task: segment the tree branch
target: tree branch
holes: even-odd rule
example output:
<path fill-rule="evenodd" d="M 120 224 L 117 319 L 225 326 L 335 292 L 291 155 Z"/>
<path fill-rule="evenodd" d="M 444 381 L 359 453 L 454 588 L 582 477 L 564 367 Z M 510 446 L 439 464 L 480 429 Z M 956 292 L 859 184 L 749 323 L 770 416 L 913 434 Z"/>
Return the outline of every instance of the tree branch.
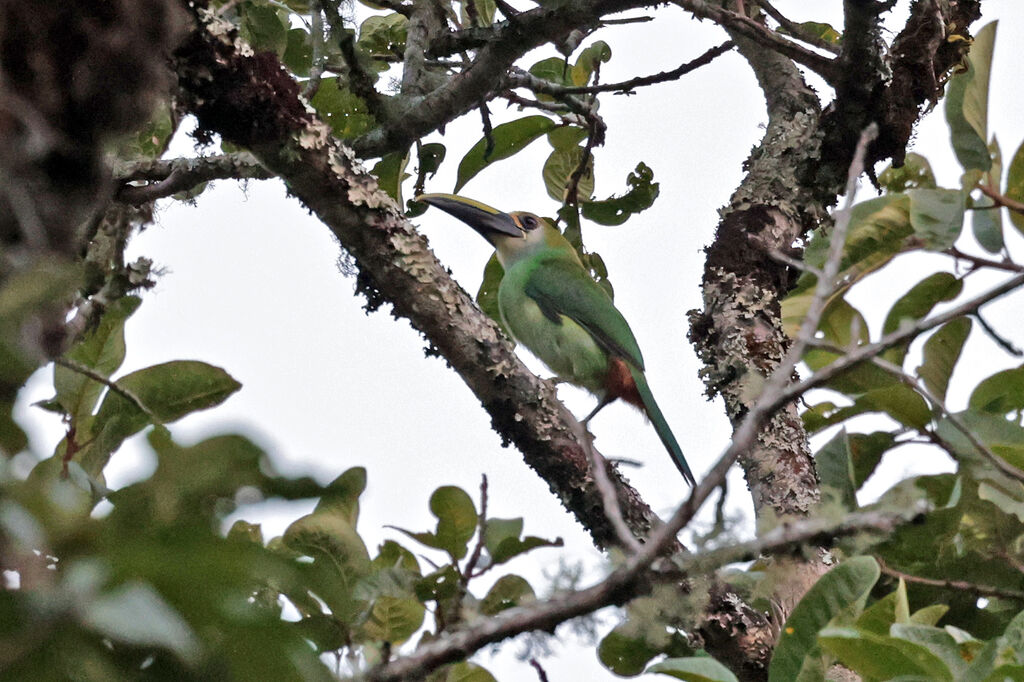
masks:
<path fill-rule="evenodd" d="M 432 353 L 443 356 L 476 395 L 492 417 L 494 428 L 504 441 L 516 444 L 528 465 L 536 470 L 601 547 L 614 543 L 615 534 L 602 511 L 601 497 L 577 437 L 578 421 L 557 399 L 552 385 L 534 376 L 515 354 L 514 349 L 450 275 L 373 177 L 356 162 L 354 154 L 330 136 L 329 127 L 316 119 L 298 100 L 298 87 L 266 52 L 249 57 L 236 53 L 230 43 L 199 27 L 175 57 L 183 104 L 196 114 L 202 131 L 217 132 L 231 142 L 249 147 L 259 161 L 286 182 L 291 193 L 317 214 L 355 260 L 358 268 L 357 289 L 366 296 L 370 310 L 389 302 L 396 317 L 406 317 L 426 339 Z M 635 490 L 613 471 L 625 522 L 636 537 L 646 537 L 658 519 Z"/>
<path fill-rule="evenodd" d="M 528 631 L 549 630 L 572 618 L 590 613 L 606 606 L 619 604 L 648 591 L 653 581 L 665 578 L 656 572 L 648 574 L 647 569 L 660 552 L 654 544 L 649 544 L 596 585 L 564 596 L 528 606 L 510 609 L 492 618 L 467 624 L 466 628 L 420 646 L 413 653 L 368 671 L 364 678 L 372 682 L 397 682 L 428 673 L 442 665 L 465 658 L 483 647 Z M 909 520 L 906 516 L 875 512 L 863 512 L 849 515 L 838 524 L 822 519 L 809 519 L 781 525 L 761 538 L 680 559 L 680 568 L 686 573 L 706 573 L 727 564 L 756 558 L 766 553 L 777 553 L 802 547 L 809 544 L 817 545 L 866 531 L 888 533 Z"/>
<path fill-rule="evenodd" d="M 201 183 L 219 179 L 268 179 L 276 177 L 258 162 L 250 153 L 242 153 L 168 160 L 149 160 L 122 165 L 114 170 L 114 180 L 120 184 L 114 196 L 114 200 L 131 205 L 139 205 L 189 190 Z M 130 184 L 138 181 L 148 181 L 143 185 Z"/>

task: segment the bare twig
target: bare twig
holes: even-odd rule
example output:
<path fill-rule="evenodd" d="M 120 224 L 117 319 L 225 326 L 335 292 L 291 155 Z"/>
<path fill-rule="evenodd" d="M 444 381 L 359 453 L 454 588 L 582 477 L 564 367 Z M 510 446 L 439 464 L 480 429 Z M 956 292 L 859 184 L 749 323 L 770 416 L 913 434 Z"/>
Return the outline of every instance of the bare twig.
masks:
<path fill-rule="evenodd" d="M 160 423 L 160 419 L 149 410 L 142 401 L 131 392 L 107 377 L 89 368 L 63 357 L 54 358 L 54 364 L 61 366 L 104 385 L 113 392 L 125 398 L 150 419 L 154 423 Z"/>
<path fill-rule="evenodd" d="M 639 87 L 677 80 L 683 76 L 711 62 L 719 56 L 731 50 L 736 45 L 731 41 L 727 41 L 708 50 L 697 58 L 684 63 L 675 69 L 654 74 L 630 79 L 622 82 L 587 86 L 566 86 L 548 81 L 542 81 L 541 90 L 535 87 L 536 83 L 521 85 L 535 91 L 554 96 L 580 94 L 594 94 L 604 92 L 615 92 L 629 94 Z M 514 86 L 517 74 L 512 74 L 510 83 Z"/>
<path fill-rule="evenodd" d="M 1008 259 L 998 261 L 975 255 L 966 253 L 955 247 L 951 247 L 943 252 L 958 260 L 966 261 L 971 264 L 971 270 L 984 267 L 1012 272 L 1024 272 L 1024 267 L 1015 263 Z"/>
<path fill-rule="evenodd" d="M 916 378 L 907 373 L 899 366 L 880 357 L 872 357 L 871 362 L 896 378 L 923 396 L 945 415 L 950 424 L 966 438 L 973 448 L 1001 472 L 1005 475 L 1024 484 L 1024 472 L 995 454 L 989 447 L 985 445 L 959 415 L 949 409 L 942 398 L 934 394 Z M 936 442 L 943 440 L 936 433 L 928 432 L 929 438 Z M 942 442 L 943 447 L 952 455 L 957 454 L 947 442 Z"/>
<path fill-rule="evenodd" d="M 604 457 L 593 447 L 592 438 L 586 431 L 586 426 L 580 422 L 578 438 L 586 452 L 594 482 L 600 494 L 604 513 L 613 529 L 621 547 L 628 552 L 636 553 L 641 545 L 627 526 L 623 517 L 618 498 L 618 490 L 609 478 L 606 468 L 608 464 Z"/>
<path fill-rule="evenodd" d="M 997 332 L 987 321 L 981 313 L 976 311 L 971 317 L 977 320 L 985 333 L 998 345 L 1006 352 L 1011 355 L 1017 357 L 1024 356 L 1024 352 L 1007 339 Z"/>
<path fill-rule="evenodd" d="M 463 587 L 467 586 L 470 579 L 474 575 L 474 571 L 482 553 L 485 543 L 485 539 L 487 524 L 488 478 L 483 473 L 480 488 L 480 497 L 481 507 L 478 519 L 478 540 L 474 549 L 462 571 L 460 581 Z"/>
<path fill-rule="evenodd" d="M 1024 602 L 1024 592 L 1015 590 L 987 586 L 969 582 L 928 578 L 906 573 L 889 567 L 881 557 L 875 556 L 876 561 L 878 562 L 882 572 L 890 576 L 901 579 L 907 582 L 943 588 L 956 591 L 966 592 L 982 596 L 1011 599 Z"/>
<path fill-rule="evenodd" d="M 997 205 L 1005 207 L 1017 213 L 1024 214 L 1024 202 L 1017 201 L 1000 193 L 994 189 L 983 184 L 979 184 L 978 189 L 985 195 L 992 199 Z"/>

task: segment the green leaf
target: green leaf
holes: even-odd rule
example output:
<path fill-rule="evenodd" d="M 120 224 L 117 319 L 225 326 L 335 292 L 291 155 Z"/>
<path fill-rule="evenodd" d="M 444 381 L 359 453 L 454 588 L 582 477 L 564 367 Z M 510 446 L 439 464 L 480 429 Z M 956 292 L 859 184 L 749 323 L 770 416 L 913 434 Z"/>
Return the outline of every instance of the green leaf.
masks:
<path fill-rule="evenodd" d="M 521 534 L 523 526 L 523 519 L 521 517 L 509 519 L 499 519 L 495 518 L 487 519 L 484 534 L 484 544 L 489 554 L 493 555 L 497 550 L 501 543 L 508 539 L 513 539 L 518 540 Z"/>
<path fill-rule="evenodd" d="M 394 199 L 399 206 L 403 205 L 402 192 L 402 182 L 410 176 L 405 170 L 409 161 L 409 150 L 402 152 L 393 152 L 386 155 L 373 167 L 371 173 L 378 178 L 379 185 Z"/>
<path fill-rule="evenodd" d="M 646 673 L 659 673 L 689 682 L 738 682 L 738 678 L 726 667 L 711 657 L 670 658 L 648 667 Z"/>
<path fill-rule="evenodd" d="M 169 606 L 150 585 L 140 582 L 132 582 L 123 585 L 87 605 L 81 617 L 86 624 L 111 639 L 137 646 L 152 646 L 165 648 L 173 652 L 185 663 L 196 662 L 201 652 L 196 636 L 182 616 Z"/>
<path fill-rule="evenodd" d="M 519 606 L 534 601 L 536 596 L 532 586 L 521 576 L 510 574 L 501 577 L 494 584 L 481 601 L 480 606 L 481 612 L 485 615 L 492 616 L 503 610 Z"/>
<path fill-rule="evenodd" d="M 363 100 L 350 92 L 339 79 L 331 77 L 323 79 L 319 88 L 310 103 L 321 117 L 331 128 L 334 134 L 344 139 L 352 139 L 376 127 L 376 122 Z"/>
<path fill-rule="evenodd" d="M 361 627 L 362 633 L 371 639 L 396 644 L 402 643 L 415 633 L 422 624 L 425 613 L 425 606 L 414 598 L 402 598 L 383 596 L 375 600 L 367 620 Z"/>
<path fill-rule="evenodd" d="M 472 500 L 468 494 L 460 488 L 453 486 L 442 486 L 433 493 L 429 503 L 431 512 L 438 518 L 436 537 L 441 548 L 446 550 L 454 559 L 460 559 L 465 556 L 467 543 L 474 535 L 478 522 L 478 516 Z"/>
<path fill-rule="evenodd" d="M 661 652 L 647 643 L 646 639 L 629 635 L 629 623 L 625 623 L 618 626 L 602 639 L 598 646 L 598 658 L 604 666 L 614 673 L 621 676 L 634 676 L 644 672 L 647 663 Z"/>
<path fill-rule="evenodd" d="M 917 644 L 925 648 L 941 660 L 952 673 L 955 679 L 963 679 L 967 669 L 966 662 L 962 656 L 961 647 L 948 632 L 940 628 L 930 626 L 906 623 L 907 624 L 895 624 L 890 631 L 890 636 Z"/>
<path fill-rule="evenodd" d="M 917 375 L 923 380 L 927 388 L 937 397 L 944 401 L 950 378 L 955 368 L 972 327 L 972 321 L 964 316 L 951 321 L 942 326 L 928 338 L 923 347 L 923 362 L 916 370 Z"/>
<path fill-rule="evenodd" d="M 544 164 L 542 173 L 546 189 L 549 196 L 557 201 L 564 203 L 570 198 L 567 196 L 568 186 L 571 178 L 578 168 L 584 156 L 585 148 L 577 146 L 573 148 L 557 149 L 552 152 Z M 594 186 L 594 160 L 592 154 L 588 154 L 586 163 L 577 185 L 577 200 L 586 201 L 592 197 Z"/>
<path fill-rule="evenodd" d="M 485 266 L 482 281 L 476 296 L 477 303 L 483 312 L 496 322 L 508 338 L 512 339 L 511 334 L 508 330 L 501 316 L 498 301 L 498 292 L 501 281 L 504 275 L 504 270 L 497 258 L 497 254 L 493 253 L 490 257 Z"/>
<path fill-rule="evenodd" d="M 516 538 L 506 538 L 499 544 L 492 554 L 492 561 L 496 564 L 504 563 L 515 557 L 528 552 L 539 547 L 559 547 L 563 546 L 563 542 L 560 537 L 552 541 L 533 536 L 528 536 L 522 539 Z"/>
<path fill-rule="evenodd" d="M 1015 152 L 1009 166 L 1004 193 L 1005 196 L 1015 201 L 1024 203 L 1024 143 Z M 1010 211 L 1009 214 L 1011 222 L 1018 231 L 1024 234 L 1024 214 L 1016 211 Z"/>
<path fill-rule="evenodd" d="M 244 3 L 240 8 L 241 19 L 240 28 L 241 37 L 256 51 L 271 51 L 280 55 L 284 53 L 288 40 L 288 28 L 278 15 L 277 10 L 269 5 L 264 5 L 253 3 Z"/>
<path fill-rule="evenodd" d="M 125 356 L 124 327 L 126 321 L 141 304 L 141 298 L 127 295 L 111 304 L 96 327 L 66 353 L 65 357 L 75 364 L 89 369 L 105 377 L 110 377 L 121 365 Z M 82 374 L 61 365 L 54 365 L 54 383 L 56 390 L 56 398 L 65 412 L 78 423 L 91 414 L 100 395 L 106 387 Z"/>
<path fill-rule="evenodd" d="M 485 668 L 473 663 L 464 661 L 440 669 L 432 674 L 427 678 L 427 682 L 496 682 L 496 679 Z"/>
<path fill-rule="evenodd" d="M 120 391 L 108 390 L 92 423 L 93 438 L 80 454 L 82 466 L 90 476 L 98 476 L 113 452 L 129 437 L 151 424 L 164 424 L 171 423 L 191 413 L 219 405 L 242 386 L 222 369 L 199 361 L 172 361 L 138 370 L 118 379 L 114 384 L 136 400 L 127 399 Z"/>
<path fill-rule="evenodd" d="M 846 510 L 857 510 L 856 489 L 854 485 L 854 476 L 852 460 L 847 432 L 845 428 L 838 433 L 815 454 L 816 467 L 823 487 L 830 488 L 838 493 L 838 500 Z"/>
<path fill-rule="evenodd" d="M 851 620 L 859 615 L 870 592 L 880 574 L 879 566 L 872 557 L 860 556 L 845 561 L 820 578 L 810 589 L 792 611 L 782 630 L 769 667 L 769 682 L 785 682 L 798 679 L 805 665 L 816 666 L 820 655 L 818 640 L 819 631 L 834 620 Z"/>
<path fill-rule="evenodd" d="M 880 461 L 882 455 L 896 444 L 894 437 L 891 433 L 878 431 L 868 434 L 855 433 L 849 435 L 849 447 L 853 458 L 854 480 L 855 489 L 859 489 L 872 474 Z"/>
<path fill-rule="evenodd" d="M 418 152 L 418 172 L 424 179 L 430 179 L 434 177 L 446 155 L 446 147 L 440 143 L 427 143 L 420 145 Z"/>
<path fill-rule="evenodd" d="M 323 492 L 315 508 L 315 512 L 323 512 L 340 515 L 344 520 L 354 527 L 358 521 L 359 509 L 359 498 L 366 489 L 367 479 L 366 469 L 362 467 L 352 467 L 341 474 L 328 485 Z"/>
<path fill-rule="evenodd" d="M 949 607 L 943 604 L 936 604 L 919 609 L 911 615 L 911 622 L 916 624 L 933 626 L 937 624 L 945 614 L 949 611 Z"/>
<path fill-rule="evenodd" d="M 571 67 L 569 67 L 564 59 L 556 57 L 550 57 L 542 60 L 536 63 L 529 68 L 529 73 L 539 78 L 561 85 L 570 86 L 574 85 L 571 75 Z M 552 101 L 553 97 L 546 95 L 538 94 L 538 98 L 542 101 Z"/>
<path fill-rule="evenodd" d="M 601 201 L 582 202 L 581 207 L 583 216 L 599 224 L 613 226 L 622 224 L 633 214 L 650 208 L 660 192 L 660 184 L 653 181 L 653 171 L 641 161 L 634 171 L 629 174 L 626 181 L 630 189 L 620 197 L 614 197 Z"/>
<path fill-rule="evenodd" d="M 474 145 L 460 162 L 454 192 L 458 193 L 461 188 L 486 167 L 495 162 L 509 157 L 517 153 L 539 137 L 549 132 L 557 126 L 554 121 L 544 116 L 537 115 L 526 117 L 494 127 L 491 136 L 494 146 L 488 156 L 487 151 L 488 140 L 484 137 Z"/>
<path fill-rule="evenodd" d="M 961 293 L 963 286 L 962 280 L 949 273 L 939 272 L 927 277 L 916 284 L 895 302 L 887 315 L 883 325 L 883 334 L 889 334 L 899 330 L 905 324 L 912 323 L 925 317 L 938 303 L 953 300 Z M 897 365 L 902 365 L 910 342 L 906 342 L 887 350 L 883 354 L 884 358 Z"/>
<path fill-rule="evenodd" d="M 467 10 L 467 6 L 471 1 L 475 8 L 478 20 L 477 26 L 488 26 L 493 23 L 496 8 L 494 0 L 460 0 L 460 20 L 463 26 L 467 27 L 471 25 L 470 19 Z"/>
<path fill-rule="evenodd" d="M 1013 412 L 1024 410 L 1024 364 L 1021 367 L 1000 371 L 984 379 L 976 386 L 969 399 L 968 405 L 971 410 L 1004 415 Z"/>
<path fill-rule="evenodd" d="M 856 204 L 852 209 L 850 225 L 837 279 L 837 289 L 832 298 L 841 297 L 848 288 L 865 276 L 885 265 L 898 253 L 910 248 L 908 240 L 914 233 L 910 223 L 909 198 L 903 194 L 892 194 Z M 795 337 L 814 295 L 816 277 L 805 272 L 782 304 L 783 324 L 788 334 Z M 822 268 L 829 249 L 830 233 L 818 229 L 812 236 L 805 251 L 805 260 L 811 267 Z"/>
<path fill-rule="evenodd" d="M 472 500 L 468 494 L 460 488 L 453 486 L 441 486 L 433 493 L 429 503 L 431 511 L 438 520 L 435 532 L 417 533 L 398 528 L 402 532 L 429 547 L 444 550 L 455 560 L 463 558 L 466 554 L 468 541 L 475 533 L 479 519 Z"/>
<path fill-rule="evenodd" d="M 992 165 L 987 144 L 988 134 L 987 130 L 989 75 L 997 22 L 991 22 L 977 32 L 966 60 L 968 68 L 965 72 L 956 74 L 950 80 L 946 96 L 945 113 L 950 128 L 953 147 L 958 160 L 965 170 L 970 169 L 988 170 Z"/>
<path fill-rule="evenodd" d="M 911 189 L 936 189 L 936 181 L 930 164 L 926 158 L 913 152 L 908 152 L 905 157 L 903 165 L 897 168 L 891 165 L 878 176 L 878 183 L 889 193 L 903 193 Z"/>
<path fill-rule="evenodd" d="M 554 129 L 548 133 L 548 141 L 554 149 L 566 149 L 578 146 L 589 134 L 587 129 L 577 126 L 567 125 L 563 125 Z"/>
<path fill-rule="evenodd" d="M 583 49 L 569 75 L 574 85 L 579 86 L 584 86 L 588 84 L 594 72 L 599 64 L 610 60 L 612 54 L 611 49 L 604 41 L 599 40 Z"/>
<path fill-rule="evenodd" d="M 358 49 L 369 55 L 375 56 L 392 57 L 403 52 L 407 38 L 408 22 L 405 16 L 397 13 L 393 13 L 385 15 L 375 15 L 368 17 L 359 27 L 359 37 L 356 45 Z"/>
<path fill-rule="evenodd" d="M 916 236 L 922 240 L 928 250 L 941 251 L 952 247 L 959 236 L 963 226 L 965 206 L 965 193 L 960 190 L 934 189 L 914 189 L 905 193 L 910 198 L 910 222 Z"/>
<path fill-rule="evenodd" d="M 907 641 L 849 627 L 823 629 L 819 637 L 821 646 L 836 656 L 845 666 L 869 679 L 888 680 L 901 676 L 914 676 L 936 682 L 953 681 L 952 673 L 943 661 L 924 647 Z"/>
<path fill-rule="evenodd" d="M 288 30 L 286 46 L 281 60 L 292 73 L 301 78 L 309 78 L 313 58 L 311 36 L 306 30 L 298 28 Z"/>
<path fill-rule="evenodd" d="M 921 430 L 930 422 L 932 414 L 927 402 L 916 391 L 905 385 L 900 383 L 888 386 L 870 390 L 855 401 L 857 405 L 866 407 L 870 411 L 882 411 L 900 423 L 913 428 Z"/>
<path fill-rule="evenodd" d="M 965 410 L 957 415 L 977 438 L 994 453 L 1018 468 L 1024 469 L 1024 428 L 1017 424 L 1009 421 L 997 414 Z M 957 455 L 969 461 L 983 461 L 976 448 L 967 439 L 947 418 L 939 421 L 936 428 L 937 433 L 952 447 Z"/>
<path fill-rule="evenodd" d="M 987 196 L 982 195 L 977 199 L 970 198 L 972 231 L 979 244 L 989 253 L 999 253 L 1004 247 L 1002 220 L 1002 211 L 995 201 Z M 993 165 L 983 176 L 980 183 L 998 192 L 1000 185 L 1002 170 L 1002 155 L 996 136 L 993 135 L 989 145 L 989 150 Z M 964 190 L 970 194 L 977 182 L 964 182 Z M 963 174 L 965 180 L 977 170 Z"/>

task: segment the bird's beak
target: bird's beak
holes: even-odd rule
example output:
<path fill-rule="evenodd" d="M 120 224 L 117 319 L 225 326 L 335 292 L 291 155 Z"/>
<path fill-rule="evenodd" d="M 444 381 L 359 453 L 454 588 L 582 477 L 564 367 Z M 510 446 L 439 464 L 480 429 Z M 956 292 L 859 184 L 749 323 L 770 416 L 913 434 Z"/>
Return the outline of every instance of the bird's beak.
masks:
<path fill-rule="evenodd" d="M 525 235 L 511 215 L 477 201 L 456 195 L 436 193 L 416 196 L 415 201 L 423 202 L 436 207 L 450 214 L 470 226 L 490 242 L 493 243 L 493 238 L 500 235 L 517 237 L 521 238 Z"/>

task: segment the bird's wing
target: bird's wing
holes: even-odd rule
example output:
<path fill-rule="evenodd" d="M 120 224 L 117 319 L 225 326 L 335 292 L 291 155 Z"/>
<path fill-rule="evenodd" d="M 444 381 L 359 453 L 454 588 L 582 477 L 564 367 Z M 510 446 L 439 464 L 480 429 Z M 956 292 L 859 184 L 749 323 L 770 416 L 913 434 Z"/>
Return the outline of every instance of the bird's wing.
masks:
<path fill-rule="evenodd" d="M 628 360 L 641 370 L 645 369 L 643 359 L 635 338 L 626 321 L 614 305 L 609 296 L 578 263 L 559 258 L 544 259 L 530 274 L 525 285 L 525 294 L 536 302 L 546 317 L 560 324 L 562 315 L 571 319 L 589 332 L 601 347 L 611 354 Z"/>

